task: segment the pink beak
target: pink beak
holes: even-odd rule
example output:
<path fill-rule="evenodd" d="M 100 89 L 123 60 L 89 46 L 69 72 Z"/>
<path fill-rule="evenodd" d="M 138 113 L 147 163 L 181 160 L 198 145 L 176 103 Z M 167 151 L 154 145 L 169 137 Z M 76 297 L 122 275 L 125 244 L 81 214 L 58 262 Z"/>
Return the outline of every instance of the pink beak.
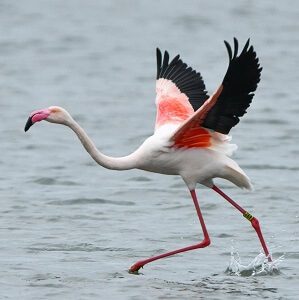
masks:
<path fill-rule="evenodd" d="M 24 130 L 25 132 L 28 131 L 31 126 L 35 123 L 43 120 L 47 118 L 50 114 L 51 113 L 49 109 L 42 109 L 44 110 L 40 110 L 32 112 L 29 117 L 26 123 Z"/>

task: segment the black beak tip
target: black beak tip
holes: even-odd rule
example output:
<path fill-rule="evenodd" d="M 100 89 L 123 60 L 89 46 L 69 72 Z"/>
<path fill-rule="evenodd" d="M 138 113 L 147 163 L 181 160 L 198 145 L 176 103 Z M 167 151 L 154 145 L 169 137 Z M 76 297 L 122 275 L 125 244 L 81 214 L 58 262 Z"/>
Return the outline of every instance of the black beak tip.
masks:
<path fill-rule="evenodd" d="M 25 126 L 24 130 L 26 133 L 33 124 L 32 119 L 30 116 L 27 121 Z"/>

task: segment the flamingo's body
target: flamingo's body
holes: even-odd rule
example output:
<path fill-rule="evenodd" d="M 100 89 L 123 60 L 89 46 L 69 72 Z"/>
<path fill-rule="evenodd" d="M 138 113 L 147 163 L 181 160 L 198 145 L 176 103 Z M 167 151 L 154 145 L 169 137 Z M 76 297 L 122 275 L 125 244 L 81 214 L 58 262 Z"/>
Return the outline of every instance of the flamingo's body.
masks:
<path fill-rule="evenodd" d="M 249 179 L 237 164 L 237 163 L 226 155 L 227 152 L 231 153 L 235 149 L 235 145 L 229 144 L 229 141 L 215 141 L 222 144 L 217 150 L 206 148 L 175 148 L 169 140 L 177 126 L 165 126 L 165 132 L 159 131 L 144 141 L 144 142 L 136 151 L 131 154 L 131 158 L 135 160 L 135 168 L 156 173 L 171 175 L 180 175 L 184 180 L 190 189 L 195 188 L 196 184 L 200 183 L 209 187 L 213 187 L 213 178 L 218 177 L 226 179 L 243 188 L 251 189 L 251 185 Z"/>
<path fill-rule="evenodd" d="M 214 185 L 213 178 L 218 177 L 227 179 L 239 187 L 251 190 L 251 184 L 249 179 L 237 163 L 230 158 L 231 154 L 236 150 L 236 145 L 230 144 L 230 137 L 227 135 L 231 128 L 239 122 L 239 117 L 243 116 L 251 102 L 255 90 L 260 79 L 261 69 L 254 51 L 248 40 L 240 55 L 238 56 L 238 42 L 234 38 L 234 54 L 227 42 L 225 42 L 230 60 L 227 72 L 222 83 L 213 95 L 208 97 L 201 75 L 188 66 L 177 56 L 169 63 L 169 54 L 165 51 L 163 61 L 161 52 L 157 48 L 157 71 L 156 98 L 157 112 L 155 130 L 154 134 L 145 140 L 143 144 L 133 153 L 124 157 L 115 158 L 104 155 L 96 147 L 84 131 L 62 107 L 51 107 L 31 113 L 24 130 L 26 131 L 36 122 L 43 120 L 68 126 L 75 132 L 83 145 L 92 158 L 105 168 L 117 170 L 123 170 L 135 168 L 152 172 L 170 175 L 180 175 L 190 190 L 203 232 L 205 238 L 200 243 L 146 259 L 138 262 L 131 267 L 130 271 L 135 272 L 149 262 L 178 253 L 207 246 L 211 243 L 200 209 L 195 192 L 197 182 L 211 188 L 223 197 L 242 213 L 244 217 L 251 222 L 257 233 L 266 255 L 272 260 L 261 232 L 258 220 L 241 207 Z"/>

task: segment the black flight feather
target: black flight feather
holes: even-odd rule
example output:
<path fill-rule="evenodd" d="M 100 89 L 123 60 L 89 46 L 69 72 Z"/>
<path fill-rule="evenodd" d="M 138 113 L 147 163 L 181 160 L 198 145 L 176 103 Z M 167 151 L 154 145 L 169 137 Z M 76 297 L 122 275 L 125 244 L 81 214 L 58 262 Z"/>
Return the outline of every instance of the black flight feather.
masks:
<path fill-rule="evenodd" d="M 169 64 L 169 55 L 167 51 L 164 52 L 163 63 L 162 60 L 162 55 L 161 51 L 157 47 L 157 79 L 164 78 L 172 81 L 178 88 L 178 89 L 188 97 L 190 103 L 195 111 L 208 99 L 207 91 L 205 89 L 205 85 L 200 73 L 195 71 L 181 60 L 179 55 L 175 56 Z"/>
<path fill-rule="evenodd" d="M 230 45 L 225 41 L 224 41 L 229 57 L 229 65 L 222 83 L 223 89 L 216 103 L 206 116 L 203 126 L 224 134 L 228 134 L 232 127 L 239 123 L 240 118 L 246 113 L 246 109 L 249 107 L 260 79 L 262 69 L 259 64 L 259 61 L 252 46 L 249 47 L 250 40 L 248 39 L 240 55 L 238 55 L 238 42 L 236 38 L 234 38 L 234 53 L 233 53 Z"/>

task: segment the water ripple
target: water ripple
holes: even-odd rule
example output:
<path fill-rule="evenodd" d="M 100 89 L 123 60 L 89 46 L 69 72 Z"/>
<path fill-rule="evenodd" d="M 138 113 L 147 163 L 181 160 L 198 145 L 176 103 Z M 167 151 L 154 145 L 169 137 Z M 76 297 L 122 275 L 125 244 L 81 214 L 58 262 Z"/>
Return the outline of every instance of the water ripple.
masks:
<path fill-rule="evenodd" d="M 54 178 L 48 177 L 42 177 L 32 181 L 35 183 L 42 185 L 61 185 L 72 186 L 79 185 L 81 184 L 71 181 L 60 181 Z"/>
<path fill-rule="evenodd" d="M 241 166 L 245 169 L 266 170 L 285 170 L 298 171 L 299 169 L 299 167 L 295 166 L 276 165 L 259 164 L 261 165 L 254 164 L 247 165 L 245 165 L 247 164 Z"/>
<path fill-rule="evenodd" d="M 131 206 L 135 205 L 135 203 L 131 201 L 123 201 L 125 200 L 120 201 L 112 200 L 108 200 L 100 198 L 74 198 L 76 199 L 64 200 L 57 200 L 51 201 L 47 204 L 54 205 L 62 205 L 60 206 L 68 205 L 87 204 L 105 204 L 114 205 L 127 206 Z"/>
<path fill-rule="evenodd" d="M 66 251 L 71 252 L 75 251 L 90 252 L 104 252 L 102 251 L 109 252 L 124 252 L 131 251 L 133 250 L 129 248 L 113 247 L 101 247 L 86 243 L 81 243 L 79 244 L 74 245 L 68 244 L 37 244 L 40 246 L 36 246 L 28 247 L 27 250 L 35 252 L 49 251 L 62 252 Z"/>
<path fill-rule="evenodd" d="M 129 181 L 133 181 L 146 182 L 153 181 L 149 178 L 144 176 L 135 176 L 137 177 L 132 177 L 127 180 Z"/>

